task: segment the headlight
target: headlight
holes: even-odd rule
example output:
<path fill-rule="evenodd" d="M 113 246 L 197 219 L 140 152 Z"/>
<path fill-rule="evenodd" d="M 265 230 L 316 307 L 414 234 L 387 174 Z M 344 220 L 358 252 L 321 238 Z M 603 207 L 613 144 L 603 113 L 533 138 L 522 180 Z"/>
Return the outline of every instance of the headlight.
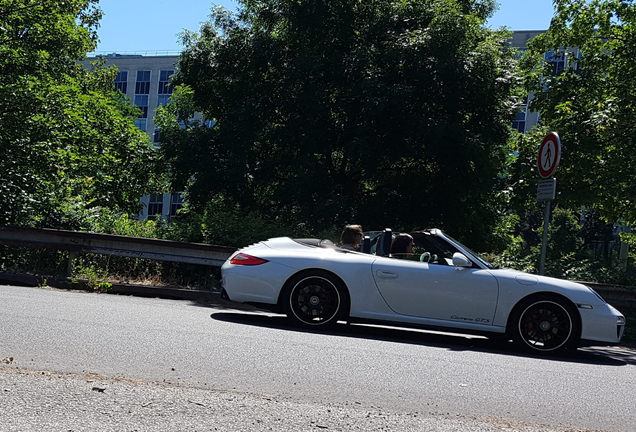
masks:
<path fill-rule="evenodd" d="M 624 316 L 620 316 L 618 317 L 617 318 L 617 325 L 624 325 L 626 322 L 626 320 Z"/>

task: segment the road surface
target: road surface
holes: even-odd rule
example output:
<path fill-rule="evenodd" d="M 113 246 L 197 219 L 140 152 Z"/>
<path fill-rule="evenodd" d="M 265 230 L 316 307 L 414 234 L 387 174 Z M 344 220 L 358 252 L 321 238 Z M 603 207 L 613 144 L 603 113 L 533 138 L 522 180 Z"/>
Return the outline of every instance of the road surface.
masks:
<path fill-rule="evenodd" d="M 27 378 L 29 371 L 52 372 L 54 377 L 87 381 L 91 375 L 115 385 L 134 382 L 207 392 L 218 397 L 222 394 L 288 403 L 319 409 L 354 409 L 355 413 L 387 413 L 398 416 L 469 421 L 476 419 L 497 424 L 548 425 L 535 430 L 581 430 L 634 431 L 635 410 L 632 399 L 636 388 L 636 352 L 615 348 L 588 348 L 568 357 L 546 358 L 524 355 L 483 338 L 371 326 L 339 325 L 330 333 L 305 332 L 289 327 L 281 315 L 196 304 L 192 302 L 5 286 L 0 286 L 0 359 L 13 359 L 1 364 L 6 385 Z M 499 426 L 491 430 L 527 430 Z"/>

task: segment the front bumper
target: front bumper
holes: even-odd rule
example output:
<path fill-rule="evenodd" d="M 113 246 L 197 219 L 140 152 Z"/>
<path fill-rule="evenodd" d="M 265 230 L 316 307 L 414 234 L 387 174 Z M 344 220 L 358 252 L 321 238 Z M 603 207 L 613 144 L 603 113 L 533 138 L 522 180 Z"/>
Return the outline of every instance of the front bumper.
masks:
<path fill-rule="evenodd" d="M 580 341 L 580 345 L 615 345 L 619 344 L 623 336 L 625 329 L 625 318 L 619 311 L 609 304 L 604 304 L 601 306 L 596 306 L 592 309 L 580 309 L 582 327 Z"/>

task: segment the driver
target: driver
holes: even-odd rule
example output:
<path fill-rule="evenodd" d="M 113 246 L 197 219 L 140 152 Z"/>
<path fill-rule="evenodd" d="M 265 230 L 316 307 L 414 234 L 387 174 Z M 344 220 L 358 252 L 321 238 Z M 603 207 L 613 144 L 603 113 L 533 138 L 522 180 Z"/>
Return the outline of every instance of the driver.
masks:
<path fill-rule="evenodd" d="M 354 251 L 358 249 L 363 237 L 363 231 L 361 225 L 346 225 L 341 235 L 341 248 Z"/>

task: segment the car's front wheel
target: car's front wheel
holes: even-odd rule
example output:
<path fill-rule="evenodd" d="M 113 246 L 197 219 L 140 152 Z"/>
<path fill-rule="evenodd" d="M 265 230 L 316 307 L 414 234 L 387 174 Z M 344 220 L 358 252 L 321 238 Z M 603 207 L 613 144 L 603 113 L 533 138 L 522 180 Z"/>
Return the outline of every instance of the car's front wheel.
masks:
<path fill-rule="evenodd" d="M 284 307 L 287 317 L 295 324 L 307 328 L 326 328 L 332 326 L 344 315 L 347 302 L 346 291 L 341 281 L 331 274 L 327 272 L 317 270 L 313 272 L 301 274 L 294 277 L 287 283 L 283 296 Z"/>
<path fill-rule="evenodd" d="M 526 351 L 544 353 L 559 352 L 573 345 L 578 338 L 579 326 L 576 311 L 568 302 L 556 296 L 546 296 L 527 299 L 516 308 L 511 321 L 513 339 L 518 346 Z"/>

